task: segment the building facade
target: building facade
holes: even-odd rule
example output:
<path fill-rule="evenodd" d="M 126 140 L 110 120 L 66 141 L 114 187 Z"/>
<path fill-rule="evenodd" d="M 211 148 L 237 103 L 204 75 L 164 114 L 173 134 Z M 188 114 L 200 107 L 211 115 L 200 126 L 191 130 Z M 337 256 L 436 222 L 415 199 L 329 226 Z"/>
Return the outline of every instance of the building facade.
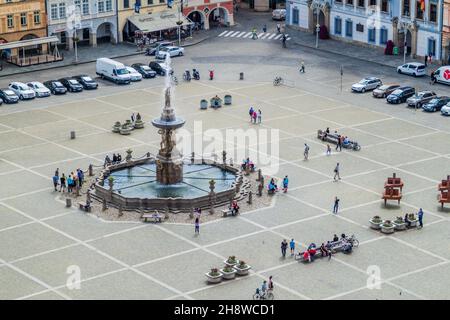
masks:
<path fill-rule="evenodd" d="M 443 18 L 442 39 L 442 59 L 445 64 L 450 65 L 450 0 L 444 0 L 443 7 Z"/>
<path fill-rule="evenodd" d="M 197 26 L 199 26 L 199 28 L 207 30 L 215 26 L 219 21 L 225 25 L 234 25 L 234 14 L 233 0 L 190 0 L 185 2 L 183 8 L 183 14 L 187 17 Z"/>
<path fill-rule="evenodd" d="M 47 24 L 45 0 L 31 0 L 27 1 L 15 0 L 0 0 L 0 42 L 10 42 L 36 38 L 47 37 Z"/>
<path fill-rule="evenodd" d="M 48 34 L 58 36 L 62 45 L 69 50 L 73 49 L 75 39 L 81 44 L 88 44 L 94 47 L 100 42 L 107 42 L 116 43 L 118 38 L 117 33 L 117 13 L 115 0 L 47 0 L 48 18 Z"/>

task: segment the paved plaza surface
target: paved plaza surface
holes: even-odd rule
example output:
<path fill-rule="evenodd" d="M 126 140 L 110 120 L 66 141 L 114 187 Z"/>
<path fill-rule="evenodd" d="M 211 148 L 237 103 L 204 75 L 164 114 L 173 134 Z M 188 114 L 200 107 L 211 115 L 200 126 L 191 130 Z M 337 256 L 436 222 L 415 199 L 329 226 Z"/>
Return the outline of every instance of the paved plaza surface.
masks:
<path fill-rule="evenodd" d="M 426 80 L 397 75 L 394 69 L 295 46 L 284 50 L 268 41 L 243 42 L 238 39 L 223 39 L 216 37 L 188 49 L 184 57 L 172 61 L 179 80 L 184 69 L 197 67 L 203 80 L 177 85 L 175 104 L 177 114 L 186 119 L 186 129 L 194 133 L 195 123 L 201 123 L 203 130 L 217 129 L 223 134 L 229 129 L 279 130 L 278 154 L 274 154 L 277 142 L 258 141 L 250 145 L 221 141 L 219 133 L 214 135 L 227 151 L 245 150 L 250 153 L 258 166 L 270 167 L 279 180 L 289 174 L 291 188 L 287 194 L 276 194 L 270 207 L 249 211 L 237 217 L 224 218 L 200 225 L 200 236 L 194 236 L 193 224 L 156 224 L 105 222 L 74 209 L 67 209 L 51 185 L 51 178 L 56 167 L 66 174 L 80 167 L 86 169 L 89 164 L 101 165 L 106 154 L 133 149 L 135 157 L 159 149 L 159 136 L 151 125 L 126 137 L 111 133 L 111 127 L 115 121 L 128 119 L 132 112 L 139 112 L 146 122 L 160 115 L 163 79 L 157 78 L 125 86 L 116 86 L 101 80 L 99 90 L 0 106 L 0 299 L 251 299 L 255 289 L 272 274 L 275 284 L 275 299 L 448 299 L 450 295 L 449 209 L 441 210 L 437 202 L 437 184 L 450 173 L 450 118 L 408 109 L 403 105 L 391 106 L 366 94 L 352 94 L 348 89 L 352 83 L 367 75 L 377 75 L 385 82 L 399 82 L 423 89 L 430 88 Z M 330 240 L 335 233 L 355 234 L 361 245 L 350 255 L 336 254 L 331 261 L 324 259 L 308 264 L 280 258 L 280 241 L 294 238 L 298 247 Z M 421 206 L 424 210 L 424 229 L 399 232 L 386 236 L 369 228 L 369 219 L 377 214 L 386 219 L 417 211 Z M 207 285 L 204 273 L 213 267 L 222 267 L 222 261 L 232 254 L 253 266 L 249 276 L 215 285 Z M 360 152 L 345 150 L 325 156 L 325 146 L 316 137 L 317 129 L 327 128 L 341 132 L 363 145 Z M 405 181 L 404 194 L 400 207 L 394 204 L 385 207 L 381 199 L 384 180 L 394 172 Z M 94 74 L 95 64 L 85 65 L 17 76 L 16 81 L 43 80 L 81 73 Z M 233 95 L 233 104 L 217 110 L 199 111 L 199 100 L 227 94 Z M 81 271 L 81 288 L 70 290 L 66 285 L 69 266 L 78 266 Z M 380 289 L 367 289 L 369 266 L 380 267 L 382 281 Z M 247 111 L 251 104 L 263 110 L 262 125 L 250 124 Z M 292 86 L 273 87 L 272 82 L 277 74 L 289 80 Z M 338 161 L 341 165 L 341 181 L 333 183 L 333 169 Z M 334 196 L 341 198 L 341 209 L 337 215 L 331 214 Z M 303 160 L 304 142 L 311 146 L 309 161 Z M 142 57 L 127 57 L 120 61 L 128 63 L 149 60 Z M 437 85 L 431 88 L 441 94 L 449 94 L 448 87 Z M 205 77 L 210 68 L 215 69 L 216 79 L 210 82 Z M 306 65 L 306 74 L 298 74 L 298 65 L 303 60 Z M 343 89 L 341 93 L 339 66 L 344 65 Z M 11 79 L 2 78 L 0 86 L 5 87 Z M 76 140 L 70 140 L 69 132 L 76 130 Z M 244 72 L 244 80 L 239 81 L 239 72 Z"/>

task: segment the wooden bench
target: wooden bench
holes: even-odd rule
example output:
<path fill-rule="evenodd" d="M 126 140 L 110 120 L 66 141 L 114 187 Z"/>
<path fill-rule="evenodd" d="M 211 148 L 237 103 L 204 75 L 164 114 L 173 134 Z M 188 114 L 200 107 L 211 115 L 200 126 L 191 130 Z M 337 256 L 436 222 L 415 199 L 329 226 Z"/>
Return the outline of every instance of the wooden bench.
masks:
<path fill-rule="evenodd" d="M 441 207 L 443 208 L 445 203 L 450 203 L 450 191 L 442 191 L 440 195 L 439 196 L 439 202 L 441 203 Z"/>
<path fill-rule="evenodd" d="M 228 215 L 232 215 L 232 209 L 230 208 L 225 209 L 221 210 L 222 214 L 222 217 L 227 217 Z M 237 215 L 239 215 L 240 214 L 239 209 L 236 214 Z"/>
<path fill-rule="evenodd" d="M 92 207 L 89 205 L 87 205 L 83 203 L 79 202 L 78 205 L 79 205 L 79 209 L 86 212 L 90 212 L 92 211 Z"/>
<path fill-rule="evenodd" d="M 384 201 L 385 205 L 387 204 L 387 200 L 397 200 L 399 205 L 402 197 L 402 195 L 399 189 L 394 189 L 390 187 L 387 187 L 384 192 L 382 198 Z"/>
<path fill-rule="evenodd" d="M 384 187 L 387 188 L 396 188 L 396 187 L 400 188 L 400 190 L 401 192 L 404 185 L 404 184 L 401 179 L 402 178 L 396 178 L 390 177 L 390 179 L 389 177 L 385 183 Z"/>
<path fill-rule="evenodd" d="M 145 220 L 143 221 L 146 222 L 149 220 L 147 219 L 152 219 L 154 223 L 161 222 L 162 222 L 163 216 L 157 213 L 151 213 L 153 214 L 148 213 L 147 214 L 143 214 L 141 218 Z"/>
<path fill-rule="evenodd" d="M 339 138 L 337 135 L 330 133 L 327 134 L 325 131 L 319 130 L 318 131 L 318 138 L 322 140 L 322 141 L 326 141 L 332 143 L 337 144 L 339 140 Z"/>
<path fill-rule="evenodd" d="M 439 191 L 449 190 L 450 188 L 450 180 L 442 180 L 438 187 Z"/>

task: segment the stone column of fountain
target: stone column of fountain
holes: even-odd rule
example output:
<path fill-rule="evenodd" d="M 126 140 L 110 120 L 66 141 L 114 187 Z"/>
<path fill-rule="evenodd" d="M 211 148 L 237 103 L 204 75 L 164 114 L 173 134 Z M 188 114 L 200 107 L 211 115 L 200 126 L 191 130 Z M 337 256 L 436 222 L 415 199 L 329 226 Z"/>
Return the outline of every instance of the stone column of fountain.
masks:
<path fill-rule="evenodd" d="M 166 185 L 180 183 L 183 179 L 183 167 L 182 156 L 176 147 L 175 138 L 175 130 L 182 127 L 185 123 L 185 120 L 176 117 L 174 109 L 171 104 L 172 92 L 172 84 L 170 78 L 170 71 L 165 74 L 166 78 L 164 92 L 164 105 L 162 110 L 161 117 L 153 120 L 152 124 L 160 130 L 158 132 L 161 136 L 161 140 L 160 149 L 156 161 L 156 178 L 158 182 Z M 169 55 L 166 55 L 166 63 L 170 70 L 170 59 Z"/>

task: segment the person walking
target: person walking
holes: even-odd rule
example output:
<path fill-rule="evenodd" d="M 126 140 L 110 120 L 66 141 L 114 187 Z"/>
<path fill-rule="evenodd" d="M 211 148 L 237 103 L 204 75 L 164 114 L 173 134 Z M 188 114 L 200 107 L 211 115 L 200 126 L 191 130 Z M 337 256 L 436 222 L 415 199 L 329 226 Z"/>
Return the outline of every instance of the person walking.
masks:
<path fill-rule="evenodd" d="M 281 244 L 281 252 L 284 259 L 286 255 L 286 252 L 288 244 L 286 240 L 287 239 L 284 239 Z"/>
<path fill-rule="evenodd" d="M 261 125 L 262 119 L 262 112 L 259 108 L 258 110 L 257 117 L 259 125 L 260 123 Z"/>
<path fill-rule="evenodd" d="M 304 146 L 305 146 L 304 151 L 304 160 L 308 160 L 309 152 L 310 147 L 305 143 Z"/>
<path fill-rule="evenodd" d="M 65 192 L 66 190 L 66 178 L 64 173 L 63 173 L 60 179 L 60 190 L 58 191 L 62 192 Z"/>
<path fill-rule="evenodd" d="M 57 174 L 59 172 L 55 171 L 55 176 L 54 174 L 53 179 L 54 191 L 58 191 L 57 188 L 59 181 L 60 178 L 59 177 Z"/>
<path fill-rule="evenodd" d="M 334 202 L 333 213 L 336 214 L 338 213 L 339 207 L 339 203 L 340 199 L 336 196 Z"/>
<path fill-rule="evenodd" d="M 250 122 L 252 122 L 253 118 L 253 114 L 254 110 L 252 106 L 250 106 L 249 113 L 250 118 Z"/>
<path fill-rule="evenodd" d="M 420 208 L 418 214 L 418 220 L 420 228 L 423 228 L 423 212 L 422 208 Z"/>
<path fill-rule="evenodd" d="M 305 73 L 305 68 L 304 61 L 301 61 L 300 72 L 301 73 Z"/>
<path fill-rule="evenodd" d="M 267 31 L 267 26 L 265 23 L 263 27 L 263 32 L 266 33 Z"/>
<path fill-rule="evenodd" d="M 340 173 L 340 165 L 338 162 L 334 170 L 334 181 L 337 181 L 336 177 L 339 179 L 337 180 L 341 180 Z"/>
<path fill-rule="evenodd" d="M 83 182 L 84 178 L 84 174 L 82 170 L 81 169 L 77 169 L 78 183 L 78 184 L 81 189 Z"/>
<path fill-rule="evenodd" d="M 427 67 L 428 57 L 429 56 L 425 56 L 424 63 L 425 67 Z"/>
<path fill-rule="evenodd" d="M 290 244 L 289 242 L 290 246 L 290 250 L 291 256 L 294 256 L 295 252 L 295 243 L 294 239 L 291 239 Z"/>
<path fill-rule="evenodd" d="M 277 23 L 276 28 L 277 26 L 277 33 L 280 33 L 281 31 L 281 27 L 280 23 Z"/>
<path fill-rule="evenodd" d="M 287 174 L 284 178 L 282 184 L 283 182 L 283 190 L 285 194 L 288 190 L 288 184 L 289 182 Z"/>
<path fill-rule="evenodd" d="M 200 226 L 199 217 L 196 217 L 195 222 L 195 234 L 198 235 L 199 235 L 199 230 Z"/>
<path fill-rule="evenodd" d="M 341 135 L 338 134 L 337 136 L 337 140 L 336 149 L 334 150 L 339 151 L 337 150 L 342 147 L 340 145 L 341 143 Z"/>
<path fill-rule="evenodd" d="M 134 112 L 133 112 L 131 116 L 131 121 L 134 125 L 136 118 Z"/>
<path fill-rule="evenodd" d="M 258 39 L 257 30 L 258 29 L 254 28 L 252 30 L 252 39 L 254 40 Z"/>
<path fill-rule="evenodd" d="M 257 118 L 258 116 L 256 111 L 254 111 L 252 115 L 253 123 L 256 124 L 257 120 Z"/>
<path fill-rule="evenodd" d="M 327 144 L 327 148 L 326 153 L 327 157 L 329 155 L 331 155 L 331 148 L 329 144 Z"/>

